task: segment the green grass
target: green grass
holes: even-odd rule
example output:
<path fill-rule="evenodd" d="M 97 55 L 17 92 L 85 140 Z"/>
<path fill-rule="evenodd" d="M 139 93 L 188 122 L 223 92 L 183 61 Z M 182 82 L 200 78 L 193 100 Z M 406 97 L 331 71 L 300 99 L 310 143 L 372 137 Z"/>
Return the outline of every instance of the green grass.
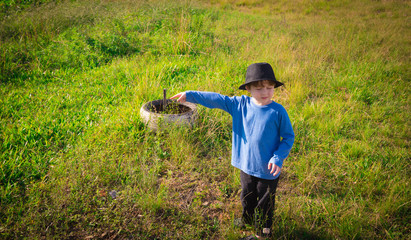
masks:
<path fill-rule="evenodd" d="M 246 67 L 253 62 L 266 61 L 273 65 L 276 75 L 287 87 L 276 90 L 274 100 L 284 105 L 289 113 L 296 135 L 296 140 L 290 156 L 285 162 L 277 196 L 273 239 L 410 239 L 410 122 L 408 117 L 410 100 L 410 4 L 405 1 L 240 1 L 236 0 L 192 1 L 125 1 L 6 1 L 1 4 L 0 51 L 0 237 L 7 239 L 112 239 L 237 239 L 249 233 L 235 229 L 231 222 L 241 213 L 239 172 L 230 165 L 231 135 L 231 120 L 229 115 L 221 111 L 198 107 L 200 117 L 194 129 L 175 128 L 155 133 L 148 131 L 139 116 L 140 107 L 146 102 L 162 98 L 162 92 L 165 87 L 169 95 L 186 90 L 216 91 L 228 95 L 244 95 L 237 87 L 244 81 Z M 109 195 L 114 189 L 116 198 Z"/>

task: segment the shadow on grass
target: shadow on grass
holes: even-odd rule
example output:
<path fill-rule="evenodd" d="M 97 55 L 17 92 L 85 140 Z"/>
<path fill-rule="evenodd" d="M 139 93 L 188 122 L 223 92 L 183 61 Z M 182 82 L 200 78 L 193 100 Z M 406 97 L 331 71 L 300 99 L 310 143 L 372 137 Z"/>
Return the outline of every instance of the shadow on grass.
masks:
<path fill-rule="evenodd" d="M 335 239 L 335 237 L 330 236 L 330 235 L 322 230 L 312 230 L 300 227 L 297 227 L 293 229 L 292 228 L 281 229 L 281 228 L 276 231 L 274 226 L 274 230 L 273 235 L 270 239 L 288 239 L 309 240 L 328 240 Z"/>
<path fill-rule="evenodd" d="M 319 233 L 313 232 L 307 229 L 301 229 L 301 228 L 293 231 L 292 234 L 291 239 L 297 239 L 304 240 L 304 239 L 308 240 L 312 240 L 316 239 L 321 240 L 328 240 L 334 239 L 329 236 L 324 234 L 325 233 Z"/>

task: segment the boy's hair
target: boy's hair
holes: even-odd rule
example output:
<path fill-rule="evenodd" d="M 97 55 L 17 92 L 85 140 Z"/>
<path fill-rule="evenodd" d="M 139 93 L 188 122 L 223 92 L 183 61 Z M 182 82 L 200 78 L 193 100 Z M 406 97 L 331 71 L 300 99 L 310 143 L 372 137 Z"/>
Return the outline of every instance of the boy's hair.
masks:
<path fill-rule="evenodd" d="M 276 87 L 274 86 L 276 86 L 276 82 L 269 80 L 262 80 L 258 81 L 255 81 L 247 84 L 246 87 L 248 87 L 248 88 L 252 86 L 255 87 L 263 87 L 265 83 L 266 84 Z"/>

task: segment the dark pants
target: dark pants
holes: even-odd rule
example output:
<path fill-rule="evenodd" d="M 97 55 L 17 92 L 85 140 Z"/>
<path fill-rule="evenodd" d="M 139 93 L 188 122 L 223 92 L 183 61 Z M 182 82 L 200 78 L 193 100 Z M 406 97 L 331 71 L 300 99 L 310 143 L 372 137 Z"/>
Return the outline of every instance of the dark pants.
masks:
<path fill-rule="evenodd" d="M 255 224 L 256 229 L 271 228 L 273 221 L 273 215 L 275 203 L 275 195 L 279 178 L 272 180 L 268 180 L 255 177 L 247 174 L 242 171 L 240 174 L 242 190 L 241 197 L 240 195 L 243 208 L 243 212 L 242 217 L 245 222 L 246 223 L 251 225 Z"/>

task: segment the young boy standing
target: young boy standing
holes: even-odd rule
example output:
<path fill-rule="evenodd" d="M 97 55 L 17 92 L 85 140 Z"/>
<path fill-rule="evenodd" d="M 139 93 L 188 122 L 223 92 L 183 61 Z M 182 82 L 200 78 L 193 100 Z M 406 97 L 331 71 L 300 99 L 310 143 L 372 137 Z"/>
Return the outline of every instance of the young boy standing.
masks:
<path fill-rule="evenodd" d="M 186 101 L 202 105 L 209 108 L 219 108 L 229 113 L 232 117 L 232 165 L 241 170 L 240 176 L 242 188 L 241 199 L 243 210 L 241 222 L 246 224 L 255 225 L 258 235 L 267 236 L 271 235 L 271 228 L 273 221 L 273 214 L 275 202 L 275 194 L 283 162 L 290 152 L 294 141 L 294 134 L 288 114 L 283 106 L 271 100 L 274 93 L 274 89 L 284 84 L 276 80 L 272 67 L 267 63 L 254 63 L 247 68 L 245 83 L 238 88 L 248 91 L 252 96 L 238 96 L 230 97 L 211 92 L 188 91 L 174 95 L 171 99 L 177 98 L 180 103 Z"/>

